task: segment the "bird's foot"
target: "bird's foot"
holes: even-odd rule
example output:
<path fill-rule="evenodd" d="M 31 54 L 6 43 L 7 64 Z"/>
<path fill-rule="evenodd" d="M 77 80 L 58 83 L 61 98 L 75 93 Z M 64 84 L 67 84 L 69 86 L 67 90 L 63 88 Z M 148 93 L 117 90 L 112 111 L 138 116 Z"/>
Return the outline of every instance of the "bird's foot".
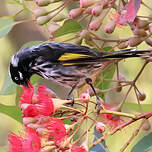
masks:
<path fill-rule="evenodd" d="M 101 102 L 100 98 L 98 97 L 96 98 L 97 104 L 95 105 L 95 109 L 97 109 L 97 113 L 100 114 L 100 110 L 102 109 Z"/>
<path fill-rule="evenodd" d="M 75 101 L 74 102 L 74 98 L 72 97 L 68 97 L 65 99 L 70 100 L 73 102 L 66 104 L 72 106 L 73 106 Z"/>

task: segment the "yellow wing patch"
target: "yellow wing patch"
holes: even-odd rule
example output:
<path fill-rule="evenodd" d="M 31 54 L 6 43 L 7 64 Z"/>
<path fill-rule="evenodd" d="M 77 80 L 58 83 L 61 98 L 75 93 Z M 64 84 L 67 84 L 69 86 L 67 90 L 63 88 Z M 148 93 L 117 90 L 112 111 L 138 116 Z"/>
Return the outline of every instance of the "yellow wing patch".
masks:
<path fill-rule="evenodd" d="M 82 58 L 91 57 L 89 55 L 81 54 L 67 53 L 63 54 L 58 60 L 60 61 L 64 61 L 78 59 Z"/>

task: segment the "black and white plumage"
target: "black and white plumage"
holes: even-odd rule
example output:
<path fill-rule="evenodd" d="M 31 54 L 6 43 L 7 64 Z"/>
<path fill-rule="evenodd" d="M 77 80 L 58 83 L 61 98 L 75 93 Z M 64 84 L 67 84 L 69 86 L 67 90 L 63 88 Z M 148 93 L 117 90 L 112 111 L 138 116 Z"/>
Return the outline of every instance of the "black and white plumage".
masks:
<path fill-rule="evenodd" d="M 101 67 L 102 63 L 102 62 L 106 62 L 112 59 L 118 59 L 132 57 L 139 57 L 144 55 L 150 52 L 152 52 L 152 50 L 148 50 L 138 51 L 130 49 L 114 52 L 108 52 L 110 53 L 104 52 L 100 53 L 93 50 L 87 47 L 83 46 L 73 45 L 75 44 L 64 43 L 48 42 L 50 43 L 45 43 L 30 47 L 21 49 L 21 50 L 12 57 L 10 63 L 10 75 L 12 79 L 16 84 L 28 86 L 28 82 L 33 74 L 37 74 L 41 76 L 46 79 L 52 80 L 65 86 L 69 86 L 72 87 L 73 85 L 77 85 L 82 81 L 83 81 L 92 74 L 93 71 L 96 70 Z"/>

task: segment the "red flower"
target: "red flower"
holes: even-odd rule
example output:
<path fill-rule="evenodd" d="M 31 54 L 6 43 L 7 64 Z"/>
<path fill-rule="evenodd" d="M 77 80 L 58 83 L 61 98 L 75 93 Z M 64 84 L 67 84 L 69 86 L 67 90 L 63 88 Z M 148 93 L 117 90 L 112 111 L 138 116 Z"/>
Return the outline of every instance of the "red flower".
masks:
<path fill-rule="evenodd" d="M 10 152 L 23 152 L 22 138 L 14 134 L 10 134 L 8 138 L 8 139 L 10 143 Z"/>
<path fill-rule="evenodd" d="M 38 108 L 39 112 L 39 114 L 45 116 L 49 116 L 55 112 L 54 109 L 54 107 L 53 102 L 51 97 L 47 91 L 47 90 L 46 86 L 42 85 L 40 86 L 39 87 L 37 92 L 38 94 L 38 98 L 37 96 L 38 100 L 38 103 L 37 101 L 36 107 Z"/>
<path fill-rule="evenodd" d="M 40 137 L 38 133 L 34 130 L 30 128 L 27 128 L 26 131 L 27 137 L 26 135 L 26 140 L 23 141 L 23 145 L 25 152 L 39 152 L 41 147 Z"/>
<path fill-rule="evenodd" d="M 62 142 L 65 138 L 66 136 L 66 129 L 63 123 L 60 119 L 55 118 L 51 117 L 53 118 L 50 118 L 50 121 L 45 125 L 45 129 L 46 128 L 49 130 L 50 134 L 50 136 L 51 140 L 52 140 L 56 143 Z"/>
<path fill-rule="evenodd" d="M 39 86 L 37 91 L 37 95 L 35 95 L 34 88 L 31 86 L 28 87 L 30 88 L 23 88 L 23 93 L 22 91 L 20 102 L 21 100 L 21 105 L 23 116 L 24 117 L 34 117 L 45 116 L 49 116 L 54 113 L 54 107 L 52 99 L 47 90 L 46 86 L 42 85 L 40 86 Z"/>
<path fill-rule="evenodd" d="M 32 85 L 28 85 L 30 86 L 28 88 L 23 86 L 23 91 L 21 95 L 19 96 L 21 97 L 20 100 L 21 104 L 25 103 L 32 104 L 32 100 L 34 93 L 34 89 Z"/>
<path fill-rule="evenodd" d="M 101 121 L 106 124 L 110 126 L 110 128 L 114 128 L 118 126 L 124 122 L 124 120 L 119 116 L 118 116 L 111 114 L 101 114 Z M 115 109 L 111 106 L 105 103 L 104 104 L 105 109 L 109 110 L 113 110 Z"/>
<path fill-rule="evenodd" d="M 31 104 L 30 103 L 27 107 L 27 109 L 26 107 L 23 111 L 22 109 L 23 117 L 35 117 L 39 115 L 39 112 L 35 105 Z"/>
<path fill-rule="evenodd" d="M 14 134 L 10 134 L 8 138 L 8 139 L 10 143 L 10 152 L 40 152 L 41 145 L 40 138 L 39 134 L 37 133 L 32 129 L 30 128 L 28 128 L 24 131 L 26 131 L 26 135 L 23 137 L 18 136 Z"/>
<path fill-rule="evenodd" d="M 71 152 L 87 152 L 87 150 L 82 146 L 74 146 L 71 150 Z"/>

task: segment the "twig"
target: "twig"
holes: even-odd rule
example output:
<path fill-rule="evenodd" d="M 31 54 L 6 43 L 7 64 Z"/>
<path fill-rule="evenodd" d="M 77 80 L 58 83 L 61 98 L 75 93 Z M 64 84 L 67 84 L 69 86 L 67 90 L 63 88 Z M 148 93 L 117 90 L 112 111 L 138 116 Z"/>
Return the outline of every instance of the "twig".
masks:
<path fill-rule="evenodd" d="M 96 145 L 103 141 L 104 139 L 110 135 L 112 135 L 117 132 L 117 131 L 122 129 L 136 121 L 142 119 L 147 119 L 151 117 L 152 117 L 152 112 L 147 112 L 145 113 L 144 113 L 136 115 L 136 118 L 133 119 L 125 123 L 120 125 L 111 131 L 110 131 L 104 136 L 99 139 L 91 145 L 90 146 L 89 148 L 91 148 Z"/>
<path fill-rule="evenodd" d="M 136 135 L 137 137 L 137 135 L 142 127 L 146 120 L 147 119 L 143 119 L 142 121 L 135 131 L 135 133 L 134 131 L 132 135 L 129 139 L 123 146 L 120 150 L 120 152 L 123 152 L 131 142 L 134 138 Z"/>

